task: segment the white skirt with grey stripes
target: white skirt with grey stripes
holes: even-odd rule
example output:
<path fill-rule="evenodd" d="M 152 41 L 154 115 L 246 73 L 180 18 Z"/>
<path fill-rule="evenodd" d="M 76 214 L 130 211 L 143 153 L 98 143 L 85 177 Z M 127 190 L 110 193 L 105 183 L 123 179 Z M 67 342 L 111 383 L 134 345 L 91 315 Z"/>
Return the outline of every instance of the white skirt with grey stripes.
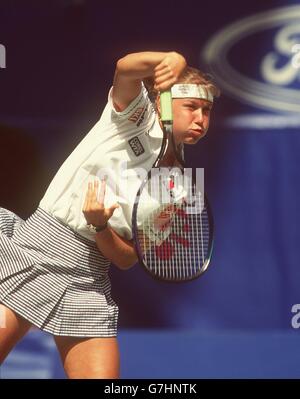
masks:
<path fill-rule="evenodd" d="M 39 328 L 54 335 L 84 337 L 113 337 L 117 335 L 118 307 L 111 297 L 111 287 L 108 273 L 110 263 L 99 251 L 95 243 L 81 236 L 57 220 L 40 208 L 28 219 L 24 221 L 8 210 L 0 208 L 0 302 L 7 306 Z"/>

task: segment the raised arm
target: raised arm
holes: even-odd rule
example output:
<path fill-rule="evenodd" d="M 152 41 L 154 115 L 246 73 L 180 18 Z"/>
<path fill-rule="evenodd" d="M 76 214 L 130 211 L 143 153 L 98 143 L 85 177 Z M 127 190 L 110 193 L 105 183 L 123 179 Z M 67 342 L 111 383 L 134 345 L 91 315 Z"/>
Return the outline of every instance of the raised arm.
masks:
<path fill-rule="evenodd" d="M 141 89 L 141 82 L 144 78 L 154 76 L 155 88 L 160 91 L 166 90 L 176 83 L 179 76 L 186 66 L 185 58 L 181 54 L 174 52 L 142 52 L 129 54 L 118 60 L 116 67 L 113 85 L 113 101 L 115 108 L 119 111 L 123 111 L 131 103 L 133 99 L 137 97 Z"/>

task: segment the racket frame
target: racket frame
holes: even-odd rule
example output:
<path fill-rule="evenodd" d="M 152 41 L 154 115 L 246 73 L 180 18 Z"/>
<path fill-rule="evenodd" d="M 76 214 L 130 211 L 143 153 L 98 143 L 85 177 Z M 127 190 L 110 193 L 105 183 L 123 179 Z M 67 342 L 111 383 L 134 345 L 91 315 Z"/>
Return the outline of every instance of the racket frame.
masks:
<path fill-rule="evenodd" d="M 208 254 L 202 266 L 199 270 L 199 272 L 190 277 L 183 280 L 174 278 L 169 279 L 160 277 L 150 271 L 148 267 L 145 265 L 143 257 L 143 251 L 139 242 L 137 224 L 136 222 L 137 218 L 137 213 L 139 202 L 139 198 L 146 184 L 152 176 L 154 168 L 159 168 L 159 165 L 165 154 L 170 141 L 171 141 L 172 148 L 177 161 L 178 161 L 182 170 L 185 168 L 185 162 L 182 155 L 178 151 L 175 144 L 173 133 L 173 126 L 172 105 L 171 90 L 161 93 L 160 97 L 161 103 L 161 118 L 163 129 L 163 138 L 160 151 L 151 169 L 143 181 L 136 195 L 132 215 L 132 227 L 133 239 L 139 262 L 147 273 L 153 278 L 158 281 L 176 283 L 181 283 L 194 280 L 200 277 L 207 270 L 211 260 L 213 250 L 214 242 L 213 236 L 214 232 L 214 223 L 212 213 L 206 194 L 204 192 L 204 204 L 209 222 L 210 230 L 209 228 Z"/>

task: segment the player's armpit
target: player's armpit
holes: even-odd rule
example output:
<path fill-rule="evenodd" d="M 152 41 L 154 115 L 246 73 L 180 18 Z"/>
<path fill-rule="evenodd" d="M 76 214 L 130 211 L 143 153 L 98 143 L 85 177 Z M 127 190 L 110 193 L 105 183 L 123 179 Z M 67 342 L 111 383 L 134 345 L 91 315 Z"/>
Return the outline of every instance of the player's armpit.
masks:
<path fill-rule="evenodd" d="M 139 94 L 141 90 L 141 80 L 137 79 L 133 79 L 123 75 L 117 70 L 116 70 L 114 78 L 112 96 L 113 104 L 117 112 L 121 112 L 125 110 L 130 104 Z"/>

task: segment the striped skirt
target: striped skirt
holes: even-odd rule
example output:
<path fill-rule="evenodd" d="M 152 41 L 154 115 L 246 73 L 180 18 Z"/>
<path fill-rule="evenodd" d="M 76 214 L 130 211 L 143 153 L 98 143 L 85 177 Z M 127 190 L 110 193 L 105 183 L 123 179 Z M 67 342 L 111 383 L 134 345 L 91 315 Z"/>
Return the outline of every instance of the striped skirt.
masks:
<path fill-rule="evenodd" d="M 0 302 L 7 306 L 39 328 L 54 335 L 84 337 L 113 337 L 117 335 L 118 307 L 111 297 L 111 287 L 108 273 L 110 263 L 99 251 L 95 243 L 81 236 L 51 216 L 40 208 L 27 220 L 23 221 L 14 214 L 0 207 Z"/>

